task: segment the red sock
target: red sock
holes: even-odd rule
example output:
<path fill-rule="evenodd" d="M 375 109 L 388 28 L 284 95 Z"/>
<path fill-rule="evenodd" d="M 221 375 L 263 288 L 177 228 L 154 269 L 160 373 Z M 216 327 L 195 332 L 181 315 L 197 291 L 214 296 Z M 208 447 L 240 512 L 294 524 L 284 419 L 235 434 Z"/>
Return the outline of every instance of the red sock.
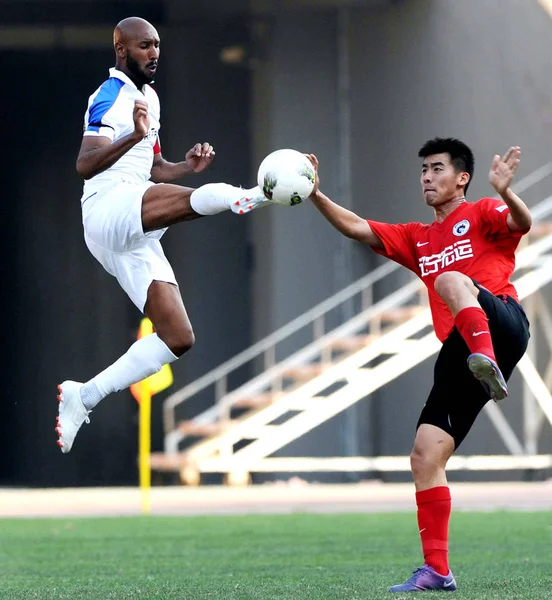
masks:
<path fill-rule="evenodd" d="M 437 573 L 445 576 L 449 573 L 448 556 L 448 528 L 451 511 L 451 500 L 450 489 L 446 486 L 439 486 L 416 493 L 416 501 L 418 509 L 417 516 L 425 564 L 434 568 Z"/>
<path fill-rule="evenodd" d="M 488 320 L 484 311 L 478 307 L 468 307 L 460 311 L 455 317 L 454 322 L 462 337 L 466 343 L 471 353 L 481 353 L 496 361 L 494 350 L 488 324 Z"/>

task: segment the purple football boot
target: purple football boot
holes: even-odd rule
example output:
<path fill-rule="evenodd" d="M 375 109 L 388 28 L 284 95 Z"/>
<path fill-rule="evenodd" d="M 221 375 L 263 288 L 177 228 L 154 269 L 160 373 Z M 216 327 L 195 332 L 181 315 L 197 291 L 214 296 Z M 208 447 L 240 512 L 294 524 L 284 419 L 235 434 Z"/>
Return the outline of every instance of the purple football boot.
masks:
<path fill-rule="evenodd" d="M 503 376 L 497 364 L 490 358 L 484 354 L 474 353 L 469 356 L 467 360 L 468 367 L 474 376 L 482 385 L 491 398 L 496 402 L 502 400 L 508 396 L 507 386 Z"/>
<path fill-rule="evenodd" d="M 456 581 L 450 570 L 447 576 L 440 575 L 430 566 L 424 564 L 422 567 L 415 570 L 413 576 L 404 583 L 392 586 L 389 590 L 391 592 L 404 592 L 427 591 L 431 590 L 452 591 L 456 591 Z"/>

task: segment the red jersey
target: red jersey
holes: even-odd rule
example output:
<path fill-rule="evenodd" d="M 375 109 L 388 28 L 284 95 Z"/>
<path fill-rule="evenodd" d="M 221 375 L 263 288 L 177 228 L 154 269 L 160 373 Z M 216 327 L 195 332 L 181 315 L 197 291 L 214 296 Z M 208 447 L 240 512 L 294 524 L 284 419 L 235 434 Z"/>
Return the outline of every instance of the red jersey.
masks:
<path fill-rule="evenodd" d="M 505 294 L 517 299 L 517 293 L 510 279 L 515 267 L 515 252 L 523 233 L 510 231 L 506 221 L 510 209 L 504 202 L 491 198 L 484 198 L 474 203 L 462 202 L 442 223 L 434 222 L 429 225 L 415 222 L 403 224 L 389 224 L 368 220 L 370 227 L 384 245 L 383 249 L 373 248 L 377 253 L 387 257 L 413 271 L 427 287 L 435 332 L 440 341 L 444 341 L 453 329 L 454 321 L 450 310 L 434 289 L 434 283 L 437 276 L 445 271 L 457 271 L 475 280 L 495 295 Z"/>

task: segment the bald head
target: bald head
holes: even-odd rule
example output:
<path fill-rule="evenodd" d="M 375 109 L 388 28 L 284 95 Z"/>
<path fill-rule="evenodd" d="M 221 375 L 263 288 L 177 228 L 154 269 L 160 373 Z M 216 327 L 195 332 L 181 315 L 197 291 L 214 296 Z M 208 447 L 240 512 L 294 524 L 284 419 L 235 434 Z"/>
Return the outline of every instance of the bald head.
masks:
<path fill-rule="evenodd" d="M 139 17 L 128 17 L 119 22 L 115 28 L 114 33 L 114 45 L 116 49 L 118 43 L 125 44 L 132 40 L 145 35 L 152 34 L 158 37 L 157 32 L 151 23 Z"/>
<path fill-rule="evenodd" d="M 140 17 L 128 17 L 119 22 L 115 28 L 113 38 L 116 57 L 116 67 L 130 77 L 139 89 L 146 83 L 153 81 L 159 56 L 159 45 L 160 41 L 158 33 L 153 25 Z"/>

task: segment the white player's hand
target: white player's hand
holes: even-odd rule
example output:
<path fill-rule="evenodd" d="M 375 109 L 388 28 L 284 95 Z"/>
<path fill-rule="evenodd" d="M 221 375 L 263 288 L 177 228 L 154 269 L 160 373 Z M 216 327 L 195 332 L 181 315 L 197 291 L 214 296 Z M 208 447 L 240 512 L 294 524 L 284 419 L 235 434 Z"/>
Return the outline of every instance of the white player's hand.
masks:
<path fill-rule="evenodd" d="M 207 142 L 203 143 L 196 143 L 186 154 L 186 162 L 193 171 L 197 173 L 201 172 L 209 166 L 215 157 L 215 152 L 212 146 Z"/>
<path fill-rule="evenodd" d="M 135 135 L 141 139 L 145 137 L 149 133 L 150 124 L 148 112 L 148 107 L 147 102 L 140 100 L 136 100 L 134 106 L 133 117 L 135 129 L 134 128 Z"/>

